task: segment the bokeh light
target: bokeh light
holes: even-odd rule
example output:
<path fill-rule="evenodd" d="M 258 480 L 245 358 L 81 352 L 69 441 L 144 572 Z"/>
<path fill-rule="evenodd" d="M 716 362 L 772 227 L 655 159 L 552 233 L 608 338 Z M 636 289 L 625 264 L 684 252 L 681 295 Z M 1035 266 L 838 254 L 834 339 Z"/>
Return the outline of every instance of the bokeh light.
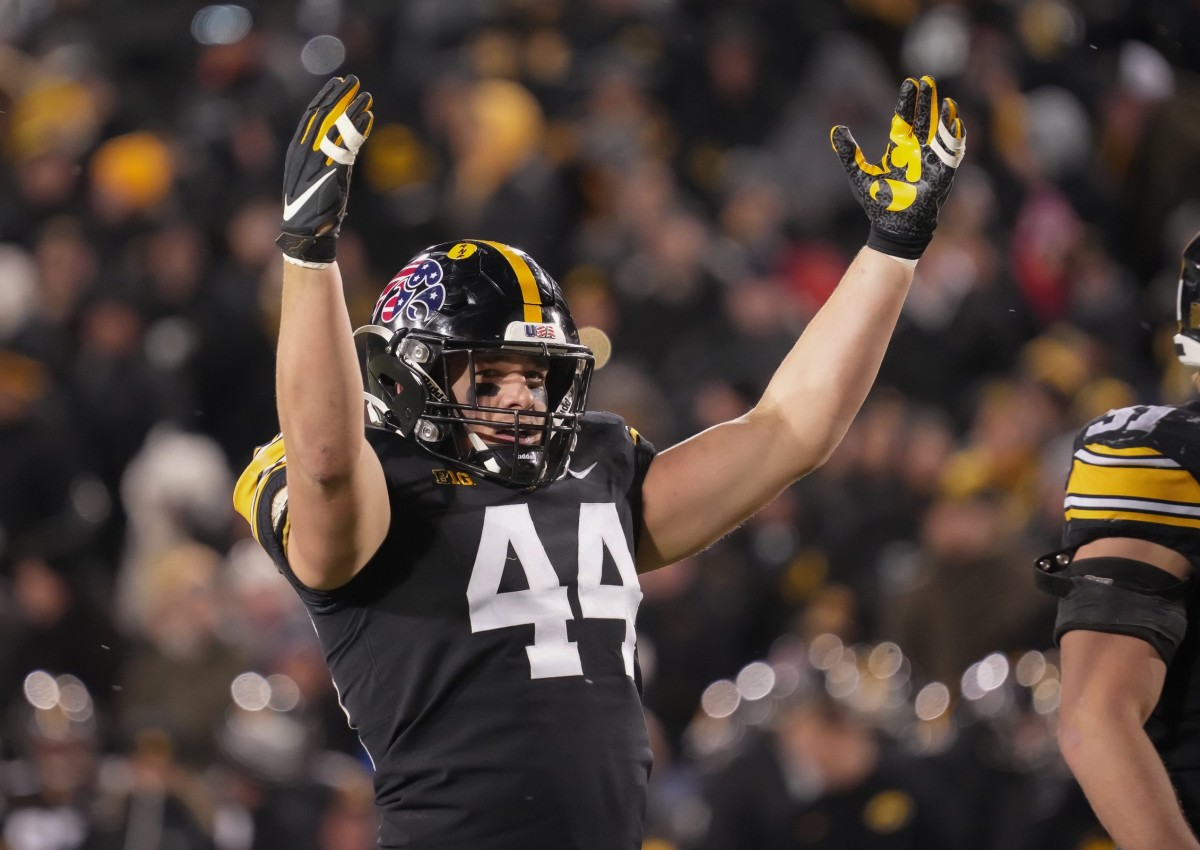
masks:
<path fill-rule="evenodd" d="M 238 5 L 223 4 L 205 6 L 196 13 L 192 20 L 191 31 L 193 38 L 199 43 L 205 45 L 226 45 L 238 43 L 249 34 L 253 24 L 253 18 L 249 9 Z"/>
<path fill-rule="evenodd" d="M 829 670 L 840 661 L 845 650 L 843 643 L 839 637 L 830 633 L 824 633 L 813 638 L 809 648 L 809 660 L 813 667 L 819 670 Z"/>
<path fill-rule="evenodd" d="M 737 709 L 741 701 L 741 696 L 735 683 L 728 680 L 719 680 L 709 685 L 704 691 L 701 697 L 701 707 L 708 716 L 719 719 L 732 715 Z"/>
<path fill-rule="evenodd" d="M 951 695 L 948 687 L 941 682 L 933 682 L 922 688 L 918 693 L 914 703 L 914 712 L 919 719 L 927 722 L 935 720 L 945 714 L 949 709 L 951 702 Z"/>
<path fill-rule="evenodd" d="M 269 691 L 268 706 L 273 710 L 279 712 L 286 712 L 294 710 L 301 704 L 302 694 L 296 682 L 288 676 L 281 674 L 272 674 L 266 678 Z"/>
<path fill-rule="evenodd" d="M 776 682 L 775 670 L 765 662 L 757 661 L 745 666 L 738 674 L 735 681 L 737 689 L 742 699 L 750 701 L 760 700 L 772 692 Z"/>
<path fill-rule="evenodd" d="M 43 670 L 34 670 L 25 677 L 23 685 L 23 693 L 29 704 L 38 709 L 48 710 L 57 706 L 60 694 L 58 685 L 53 676 Z"/>
<path fill-rule="evenodd" d="M 247 672 L 239 675 L 233 680 L 230 690 L 232 699 L 237 706 L 248 711 L 260 711 L 266 708 L 269 704 L 271 696 L 271 687 L 265 678 L 258 673 Z"/>
<path fill-rule="evenodd" d="M 878 678 L 885 679 L 896 675 L 901 669 L 904 662 L 903 653 L 897 644 L 885 641 L 874 647 L 868 655 L 867 666 L 872 675 Z"/>
<path fill-rule="evenodd" d="M 1047 663 L 1043 652 L 1032 650 L 1023 654 L 1018 660 L 1015 670 L 1015 678 L 1017 683 L 1025 687 L 1031 687 L 1040 681 L 1047 671 Z"/>
<path fill-rule="evenodd" d="M 301 63 L 307 72 L 314 75 L 325 75 L 330 74 L 337 70 L 345 60 L 346 54 L 345 46 L 339 38 L 329 35 L 321 35 L 313 38 L 306 43 L 301 52 Z"/>

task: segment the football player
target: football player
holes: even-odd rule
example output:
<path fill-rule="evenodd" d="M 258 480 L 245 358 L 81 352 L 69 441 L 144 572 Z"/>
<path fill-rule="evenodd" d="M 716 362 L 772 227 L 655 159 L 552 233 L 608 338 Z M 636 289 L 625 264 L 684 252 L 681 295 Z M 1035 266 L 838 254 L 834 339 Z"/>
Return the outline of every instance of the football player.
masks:
<path fill-rule="evenodd" d="M 277 401 L 282 434 L 258 451 L 237 485 L 235 504 L 309 609 L 345 710 L 374 764 L 382 848 L 484 849 L 640 848 L 650 754 L 642 710 L 634 622 L 641 595 L 637 574 L 686 558 L 727 533 L 832 453 L 865 397 L 964 149 L 964 129 L 952 100 L 940 101 L 931 78 L 903 82 L 886 153 L 878 164 L 867 161 L 844 126 L 833 129 L 831 141 L 871 222 L 870 238 L 821 312 L 814 318 L 750 412 L 661 452 L 614 415 L 585 410 L 594 357 L 581 342 L 559 286 L 529 255 L 485 238 L 449 241 L 420 251 L 386 285 L 365 327 L 366 422 L 359 363 L 334 255 L 354 159 L 372 129 L 371 97 L 349 76 L 331 80 L 311 103 L 287 152 L 281 246 L 285 261 L 277 366 Z"/>
<path fill-rule="evenodd" d="M 1061 650 L 1062 684 L 1058 737 L 1061 751 L 1104 827 L 1123 850 L 1200 850 L 1194 831 L 1200 826 L 1200 631 L 1188 625 L 1196 620 L 1198 597 L 1192 590 L 1192 574 L 1200 559 L 1200 402 L 1176 406 L 1139 405 L 1112 411 L 1090 422 L 1076 438 L 1065 500 L 1065 549 L 1044 556 L 1037 563 L 1038 584 L 1059 596 L 1055 635 Z M 1178 289 L 1176 351 L 1183 365 L 1200 368 L 1200 234 L 1184 251 Z"/>

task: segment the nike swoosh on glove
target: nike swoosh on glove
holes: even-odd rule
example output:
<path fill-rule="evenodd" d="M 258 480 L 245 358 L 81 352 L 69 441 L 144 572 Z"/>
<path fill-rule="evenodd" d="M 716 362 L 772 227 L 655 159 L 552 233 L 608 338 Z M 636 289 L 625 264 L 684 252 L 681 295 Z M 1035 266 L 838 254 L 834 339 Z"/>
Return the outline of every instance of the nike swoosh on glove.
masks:
<path fill-rule="evenodd" d="M 336 242 L 345 213 L 353 164 L 373 125 L 372 100 L 370 93 L 359 91 L 359 80 L 352 75 L 330 79 L 310 103 L 286 152 L 281 233 L 276 242 L 288 261 L 313 268 L 326 267 L 335 260 Z"/>
<path fill-rule="evenodd" d="M 903 82 L 889 133 L 890 142 L 878 164 L 868 163 L 849 129 L 839 124 L 831 129 L 831 143 L 846 171 L 855 194 L 870 220 L 869 247 L 906 260 L 918 260 L 932 238 L 937 223 L 940 206 L 949 193 L 953 178 L 965 151 L 965 130 L 955 102 L 949 98 L 942 99 L 937 121 L 933 120 L 934 108 L 938 101 L 936 84 L 932 77 L 924 76 L 918 81 L 909 77 Z"/>

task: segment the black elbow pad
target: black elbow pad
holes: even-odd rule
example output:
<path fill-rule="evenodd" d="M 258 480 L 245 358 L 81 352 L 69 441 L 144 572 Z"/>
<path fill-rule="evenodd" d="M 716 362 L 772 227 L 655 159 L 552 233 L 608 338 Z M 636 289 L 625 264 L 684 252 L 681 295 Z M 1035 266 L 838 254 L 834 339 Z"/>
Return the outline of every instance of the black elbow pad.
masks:
<path fill-rule="evenodd" d="M 1128 635 L 1144 640 L 1169 664 L 1187 629 L 1186 595 L 1192 581 L 1179 579 L 1162 569 L 1140 561 L 1113 557 L 1091 558 L 1073 561 L 1068 552 L 1050 554 L 1038 560 L 1036 567 L 1036 580 L 1040 588 L 1059 597 L 1054 636 L 1056 645 L 1065 632 L 1077 629 Z"/>

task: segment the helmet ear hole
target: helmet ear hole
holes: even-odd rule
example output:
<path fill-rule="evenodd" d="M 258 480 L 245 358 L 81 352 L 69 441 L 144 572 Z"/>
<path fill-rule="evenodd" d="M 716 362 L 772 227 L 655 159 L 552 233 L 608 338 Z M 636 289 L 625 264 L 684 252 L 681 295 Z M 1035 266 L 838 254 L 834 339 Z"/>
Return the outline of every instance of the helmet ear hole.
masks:
<path fill-rule="evenodd" d="M 367 366 L 373 387 L 391 412 L 395 429 L 403 436 L 411 434 L 418 420 L 424 412 L 428 394 L 423 382 L 413 370 L 392 354 L 381 352 L 369 358 Z"/>

